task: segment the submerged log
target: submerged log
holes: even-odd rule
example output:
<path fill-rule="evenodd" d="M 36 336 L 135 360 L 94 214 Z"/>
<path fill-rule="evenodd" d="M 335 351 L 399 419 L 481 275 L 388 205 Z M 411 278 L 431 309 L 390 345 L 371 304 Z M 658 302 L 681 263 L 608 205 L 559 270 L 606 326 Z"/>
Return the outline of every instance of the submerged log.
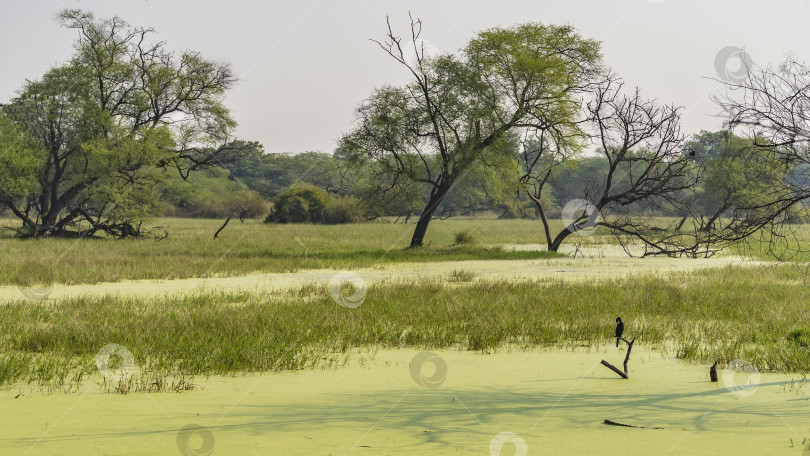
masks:
<path fill-rule="evenodd" d="M 646 429 L 664 429 L 666 428 L 660 427 L 654 427 L 638 426 L 625 424 L 606 419 L 603 422 L 603 424 L 614 426 L 623 427 L 637 428 Z"/>
<path fill-rule="evenodd" d="M 625 379 L 629 379 L 628 378 L 627 374 L 614 366 L 608 362 L 602 359 L 601 364 L 603 365 L 614 371 L 615 373 Z"/>

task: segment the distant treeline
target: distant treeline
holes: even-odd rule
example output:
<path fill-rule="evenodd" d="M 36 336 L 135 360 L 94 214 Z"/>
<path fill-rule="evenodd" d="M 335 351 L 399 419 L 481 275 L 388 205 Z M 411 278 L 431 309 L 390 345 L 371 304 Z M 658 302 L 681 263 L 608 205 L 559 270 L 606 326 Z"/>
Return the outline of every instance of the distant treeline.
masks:
<path fill-rule="evenodd" d="M 251 143 L 251 147 L 242 159 L 195 174 L 186 181 L 179 178 L 172 179 L 163 191 L 163 215 L 187 217 L 226 217 L 240 214 L 247 217 L 266 217 L 268 221 L 283 222 L 343 223 L 361 221 L 386 216 L 404 220 L 419 213 L 429 190 L 412 183 L 382 183 L 369 163 L 359 163 L 343 157 L 340 150 L 333 153 L 306 152 L 297 154 L 266 153 L 258 143 Z M 514 167 L 495 167 L 482 163 L 470 170 L 449 193 L 437 211 L 437 217 L 489 214 L 503 218 L 537 218 L 536 207 L 518 188 L 521 170 L 516 159 Z M 741 171 L 729 165 L 735 150 L 747 147 L 748 142 L 725 131 L 715 132 L 701 132 L 686 144 L 685 150 L 694 151 L 695 159 L 708 164 L 705 182 L 700 191 L 703 206 L 707 214 L 716 212 L 713 206 L 743 195 L 755 187 L 740 178 Z M 608 166 L 604 158 L 583 155 L 562 167 L 550 182 L 550 191 L 544 204 L 550 217 L 558 217 L 565 202 L 581 198 L 586 187 L 604 179 Z M 682 216 L 669 208 L 642 202 L 625 209 L 636 215 L 663 216 Z"/>

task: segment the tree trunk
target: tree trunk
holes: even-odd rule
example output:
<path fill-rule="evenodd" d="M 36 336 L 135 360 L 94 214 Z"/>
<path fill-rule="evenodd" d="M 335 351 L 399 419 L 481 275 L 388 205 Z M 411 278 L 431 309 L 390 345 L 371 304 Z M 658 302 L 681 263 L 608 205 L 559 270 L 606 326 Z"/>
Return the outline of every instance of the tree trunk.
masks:
<path fill-rule="evenodd" d="M 689 214 L 683 216 L 683 217 L 676 228 L 675 227 L 675 231 L 679 231 L 683 226 L 687 219 L 688 215 Z"/>
<path fill-rule="evenodd" d="M 530 199 L 534 202 L 539 212 L 542 224 L 543 224 L 545 237 L 548 251 L 552 251 L 552 242 L 550 228 L 545 210 L 540 198 L 534 195 L 527 191 L 526 193 Z"/>
<path fill-rule="evenodd" d="M 726 209 L 727 209 L 725 205 L 723 207 L 714 214 L 711 217 L 703 228 L 704 231 L 709 231 L 712 229 L 715 222 Z"/>
<path fill-rule="evenodd" d="M 572 232 L 567 226 L 555 237 L 554 241 L 549 244 L 548 250 L 553 252 L 557 252 L 559 248 L 562 243 Z"/>
<path fill-rule="evenodd" d="M 410 245 L 410 248 L 421 247 L 429 224 L 439 205 L 449 191 L 451 186 L 441 186 L 431 197 L 425 209 L 424 209 L 417 222 Z"/>

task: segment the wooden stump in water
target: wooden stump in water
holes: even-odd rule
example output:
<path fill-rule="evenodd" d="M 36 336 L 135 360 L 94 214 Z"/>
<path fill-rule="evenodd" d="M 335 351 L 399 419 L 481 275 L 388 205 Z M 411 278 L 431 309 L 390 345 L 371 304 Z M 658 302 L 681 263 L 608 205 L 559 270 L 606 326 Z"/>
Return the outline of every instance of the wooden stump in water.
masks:
<path fill-rule="evenodd" d="M 621 370 L 614 366 L 610 363 L 604 360 L 601 361 L 601 364 L 607 367 L 613 371 L 618 375 L 624 379 L 629 379 L 628 370 L 628 365 L 629 359 L 633 345 L 635 341 L 635 337 L 630 341 L 628 341 L 624 338 L 618 338 L 628 344 L 628 349 L 623 363 L 624 371 Z"/>

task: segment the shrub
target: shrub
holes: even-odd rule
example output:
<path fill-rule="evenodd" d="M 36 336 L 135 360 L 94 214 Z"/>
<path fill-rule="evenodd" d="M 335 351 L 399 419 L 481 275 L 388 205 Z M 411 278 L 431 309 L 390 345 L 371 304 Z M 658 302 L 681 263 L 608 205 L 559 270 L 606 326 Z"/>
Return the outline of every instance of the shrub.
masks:
<path fill-rule="evenodd" d="M 519 208 L 514 205 L 510 204 L 504 204 L 500 206 L 501 211 L 499 215 L 499 219 L 514 219 L 521 218 L 521 215 L 519 211 Z"/>
<path fill-rule="evenodd" d="M 214 218 L 235 217 L 240 215 L 244 210 L 244 217 L 253 218 L 264 216 L 269 210 L 268 203 L 259 193 L 249 189 L 240 182 L 228 178 L 227 171 L 220 169 L 210 169 L 194 175 L 188 181 L 173 177 L 167 182 L 163 192 L 162 206 L 159 213 L 168 216 Z"/>
<path fill-rule="evenodd" d="M 268 216 L 266 222 L 289 223 L 318 223 L 324 221 L 324 214 L 328 199 L 327 194 L 319 188 L 311 185 L 302 185 L 293 187 L 279 194 L 274 200 L 274 209 Z"/>
<path fill-rule="evenodd" d="M 324 223 L 333 224 L 358 223 L 365 221 L 368 217 L 359 200 L 350 196 L 345 198 L 333 198 L 328 201 L 324 214 Z"/>
<path fill-rule="evenodd" d="M 499 219 L 526 219 L 535 218 L 537 215 L 537 211 L 536 207 L 532 201 L 512 201 L 501 204 L 497 207 L 500 209 Z"/>
<path fill-rule="evenodd" d="M 293 187 L 279 194 L 274 200 L 274 208 L 266 219 L 267 222 L 288 223 L 320 223 L 333 224 L 356 223 L 367 220 L 367 215 L 360 201 L 354 198 L 331 197 L 318 187 L 310 185 L 302 185 Z"/>
<path fill-rule="evenodd" d="M 463 230 L 465 231 L 455 232 L 455 240 L 454 245 L 473 245 L 478 243 L 478 240 L 474 233 L 469 230 Z"/>

